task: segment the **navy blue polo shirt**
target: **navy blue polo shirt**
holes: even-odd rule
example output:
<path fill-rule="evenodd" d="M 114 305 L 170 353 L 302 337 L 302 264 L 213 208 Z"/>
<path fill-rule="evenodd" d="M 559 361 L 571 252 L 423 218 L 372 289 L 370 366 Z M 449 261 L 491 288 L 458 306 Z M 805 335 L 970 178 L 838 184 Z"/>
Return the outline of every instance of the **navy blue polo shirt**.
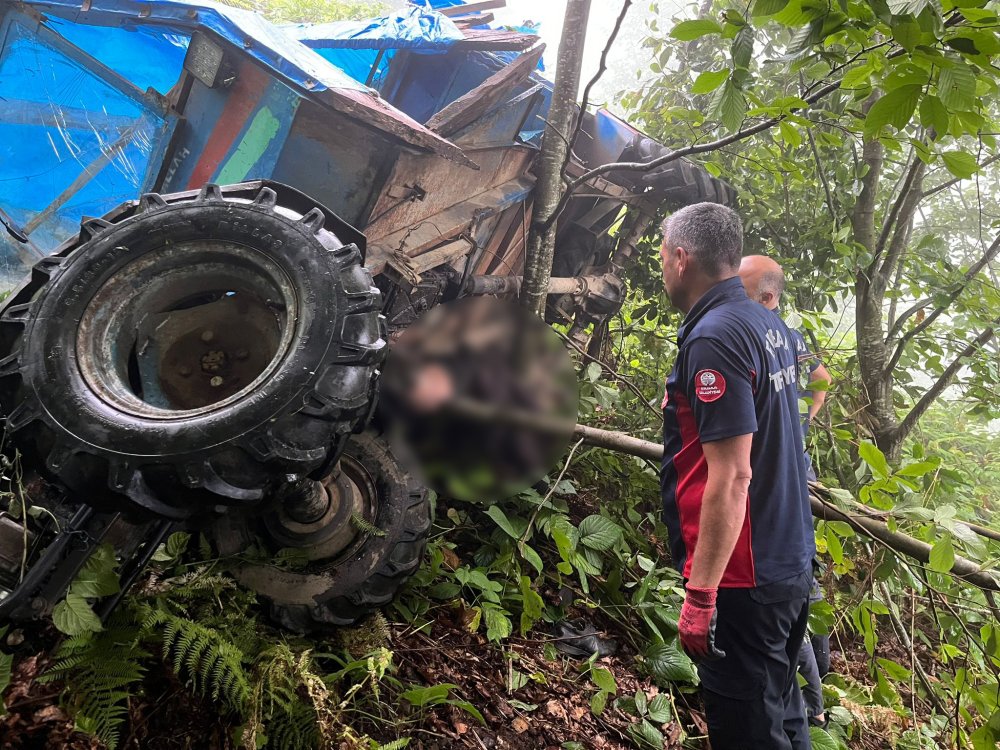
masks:
<path fill-rule="evenodd" d="M 661 477 L 661 491 L 673 558 L 683 575 L 688 578 L 698 535 L 702 500 L 707 479 L 707 466 L 701 444 L 752 433 L 751 461 L 752 475 L 742 530 L 720 585 L 729 588 L 756 587 L 795 576 L 809 569 L 815 550 L 798 405 L 797 354 L 790 330 L 776 314 L 748 298 L 738 276 L 716 284 L 691 308 L 678 332 L 678 356 L 667 382 L 663 405 L 665 449 Z"/>

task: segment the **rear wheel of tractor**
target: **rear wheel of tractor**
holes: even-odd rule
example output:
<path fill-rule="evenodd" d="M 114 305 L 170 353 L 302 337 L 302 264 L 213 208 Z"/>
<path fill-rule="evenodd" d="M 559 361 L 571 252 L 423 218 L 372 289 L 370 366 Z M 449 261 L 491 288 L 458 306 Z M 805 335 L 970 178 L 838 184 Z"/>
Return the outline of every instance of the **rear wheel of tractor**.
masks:
<path fill-rule="evenodd" d="M 248 513 L 232 514 L 219 520 L 210 532 L 222 556 L 234 555 L 257 543 L 273 554 L 296 544 L 289 532 L 299 533 L 306 543 L 298 546 L 308 563 L 302 570 L 285 570 L 271 564 L 241 564 L 232 571 L 241 583 L 259 594 L 268 604 L 271 617 L 282 627 L 301 633 L 354 624 L 392 601 L 401 587 L 420 567 L 432 522 L 429 493 L 402 468 L 384 439 L 369 432 L 350 437 L 337 470 L 323 481 L 329 488 L 338 482 L 340 505 L 329 513 L 342 519 L 328 529 L 281 522 L 281 509 L 253 516 Z M 346 508 L 342 506 L 347 497 L 353 498 Z"/>
<path fill-rule="evenodd" d="M 344 245 L 330 229 L 340 221 L 320 207 L 292 209 L 282 204 L 284 186 L 252 184 L 165 196 L 150 194 L 100 220 L 85 221 L 79 236 L 37 266 L 0 312 L 0 401 L 9 434 L 25 456 L 92 503 L 135 509 L 177 519 L 224 504 L 254 504 L 263 498 L 276 477 L 305 474 L 326 465 L 368 413 L 378 366 L 386 351 L 379 316 L 381 299 L 355 245 Z"/>

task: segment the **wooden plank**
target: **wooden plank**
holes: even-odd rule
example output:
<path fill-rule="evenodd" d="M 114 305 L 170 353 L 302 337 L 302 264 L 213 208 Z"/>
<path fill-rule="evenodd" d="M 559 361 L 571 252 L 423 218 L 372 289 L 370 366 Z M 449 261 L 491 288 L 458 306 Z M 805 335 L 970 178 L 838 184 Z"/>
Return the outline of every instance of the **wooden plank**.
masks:
<path fill-rule="evenodd" d="M 502 8 L 506 7 L 506 0 L 478 0 L 461 5 L 446 7 L 437 9 L 437 12 L 449 17 L 461 16 L 482 11 Z"/>
<path fill-rule="evenodd" d="M 464 257 L 471 251 L 475 244 L 463 236 L 456 240 L 448 242 L 439 247 L 414 257 L 411 261 L 411 265 L 418 275 L 437 267 L 447 264 Z"/>
<path fill-rule="evenodd" d="M 368 225 L 360 227 L 373 242 L 402 228 L 426 220 L 451 206 L 462 202 L 526 174 L 536 154 L 535 149 L 520 145 L 510 145 L 475 152 L 480 171 L 458 169 L 441 158 L 424 154 L 401 152 L 391 175 L 382 185 L 382 192 L 374 207 Z"/>
<path fill-rule="evenodd" d="M 443 136 L 447 136 L 470 124 L 497 105 L 508 98 L 513 89 L 522 84 L 534 71 L 545 48 L 544 44 L 540 43 L 530 49 L 471 91 L 451 103 L 431 117 L 426 124 L 426 128 Z"/>
<path fill-rule="evenodd" d="M 504 30 L 488 29 L 476 29 L 468 28 L 462 30 L 466 40 L 456 42 L 455 49 L 476 50 L 519 51 L 530 49 L 540 38 L 536 35 Z"/>
<path fill-rule="evenodd" d="M 485 25 L 491 23 L 496 19 L 493 13 L 481 13 L 479 14 L 453 18 L 453 22 L 464 32 L 469 26 L 474 26 Z"/>
<path fill-rule="evenodd" d="M 472 155 L 476 149 L 496 147 L 514 143 L 530 113 L 534 110 L 541 96 L 542 86 L 537 85 L 504 103 L 503 107 L 498 107 L 451 136 L 451 140 Z"/>
<path fill-rule="evenodd" d="M 519 200 L 533 189 L 533 179 L 519 178 L 466 201 L 452 206 L 429 218 L 414 225 L 407 225 L 375 242 L 369 241 L 366 265 L 373 274 L 381 273 L 390 259 L 399 254 L 413 258 L 421 253 L 461 234 L 469 229 L 474 223 L 508 208 L 513 200 Z"/>
<path fill-rule="evenodd" d="M 464 166 L 478 169 L 478 165 L 467 157 L 459 148 L 439 134 L 413 120 L 406 115 L 370 93 L 349 89 L 327 89 L 315 94 L 316 98 L 339 112 L 392 136 L 412 146 L 435 153 Z"/>

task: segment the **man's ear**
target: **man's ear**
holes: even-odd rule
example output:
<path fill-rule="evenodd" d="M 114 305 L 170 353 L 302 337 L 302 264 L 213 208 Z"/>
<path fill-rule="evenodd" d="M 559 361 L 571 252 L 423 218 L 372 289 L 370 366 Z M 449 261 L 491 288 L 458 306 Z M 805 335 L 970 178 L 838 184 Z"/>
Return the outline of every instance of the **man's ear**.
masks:
<path fill-rule="evenodd" d="M 771 292 L 761 292 L 759 302 L 770 309 L 771 304 L 774 300 L 774 294 Z"/>
<path fill-rule="evenodd" d="M 679 275 L 682 275 L 688 269 L 690 261 L 690 255 L 682 246 L 676 246 L 676 252 L 677 266 Z"/>

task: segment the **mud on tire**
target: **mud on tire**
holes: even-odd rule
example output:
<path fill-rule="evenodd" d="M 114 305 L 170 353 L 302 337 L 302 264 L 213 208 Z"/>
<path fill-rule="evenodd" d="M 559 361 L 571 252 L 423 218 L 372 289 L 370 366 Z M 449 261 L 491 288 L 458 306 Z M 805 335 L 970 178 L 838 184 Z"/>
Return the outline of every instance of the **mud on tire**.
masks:
<path fill-rule="evenodd" d="M 79 235 L 40 263 L 0 310 L 0 402 L 8 433 L 27 458 L 93 504 L 137 509 L 176 519 L 222 504 L 253 504 L 263 498 L 275 477 L 312 472 L 330 463 L 368 411 L 384 349 L 379 312 L 381 300 L 356 244 L 344 244 L 335 233 L 353 239 L 353 230 L 297 192 L 277 183 L 258 182 L 164 196 L 152 194 L 118 208 L 104 219 L 85 220 Z"/>
<path fill-rule="evenodd" d="M 364 519 L 378 530 L 375 534 L 358 529 L 353 542 L 333 558 L 312 560 L 305 570 L 287 570 L 265 564 L 243 564 L 234 569 L 235 576 L 244 585 L 254 590 L 266 601 L 272 619 L 284 628 L 301 633 L 354 624 L 374 611 L 391 603 L 400 588 L 417 570 L 421 563 L 432 521 L 429 493 L 402 469 L 383 439 L 370 432 L 350 437 L 341 459 L 341 471 L 365 473 L 359 481 L 368 483 L 376 495 Z M 220 519 L 209 533 L 221 555 L 233 555 L 258 541 L 275 553 L 281 544 L 267 541 L 263 516 L 237 512 Z"/>

